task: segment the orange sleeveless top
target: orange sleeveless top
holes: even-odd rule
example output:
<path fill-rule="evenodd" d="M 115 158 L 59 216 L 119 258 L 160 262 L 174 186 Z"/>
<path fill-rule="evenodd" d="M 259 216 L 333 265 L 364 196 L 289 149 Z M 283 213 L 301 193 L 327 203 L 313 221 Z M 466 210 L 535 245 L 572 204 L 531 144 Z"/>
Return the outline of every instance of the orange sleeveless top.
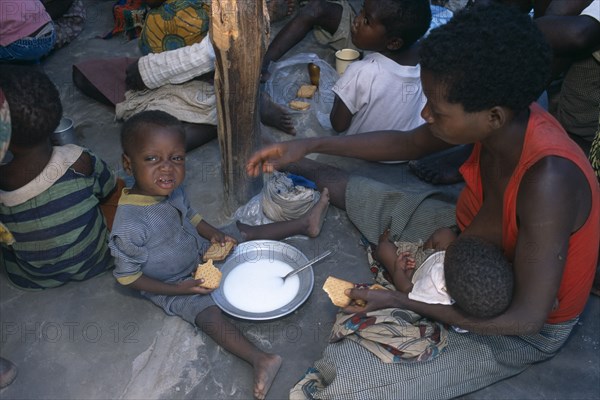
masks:
<path fill-rule="evenodd" d="M 551 323 L 563 322 L 576 317 L 582 312 L 589 295 L 597 265 L 600 234 L 600 191 L 597 180 L 588 160 L 578 145 L 571 140 L 559 123 L 536 103 L 532 103 L 521 156 L 505 190 L 503 202 L 503 249 L 509 260 L 513 261 L 518 234 L 516 208 L 519 185 L 523 176 L 531 166 L 541 159 L 548 156 L 559 156 L 569 160 L 579 167 L 588 180 L 592 195 L 591 209 L 587 220 L 579 230 L 570 236 L 566 263 L 557 296 L 559 303 L 558 307 L 549 314 L 546 322 Z M 459 197 L 456 209 L 457 222 L 461 230 L 470 224 L 482 205 L 483 197 L 479 164 L 481 144 L 477 142 L 470 157 L 463 165 L 460 170 L 465 180 L 466 185 Z"/>

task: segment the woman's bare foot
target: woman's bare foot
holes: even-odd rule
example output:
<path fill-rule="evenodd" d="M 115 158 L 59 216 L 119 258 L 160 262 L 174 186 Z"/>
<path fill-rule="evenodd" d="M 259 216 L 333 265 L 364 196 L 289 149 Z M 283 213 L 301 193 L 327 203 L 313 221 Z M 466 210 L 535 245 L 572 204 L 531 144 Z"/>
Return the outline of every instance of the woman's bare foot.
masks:
<path fill-rule="evenodd" d="M 265 399 L 266 396 L 282 364 L 282 360 L 281 356 L 274 354 L 262 353 L 258 360 L 253 363 L 254 373 L 254 397 L 257 399 Z"/>
<path fill-rule="evenodd" d="M 271 126 L 284 132 L 295 137 L 296 132 L 291 115 L 287 111 L 287 109 L 280 105 L 273 102 L 269 95 L 263 92 L 261 95 L 260 108 L 260 114 L 261 122 L 267 126 Z"/>
<path fill-rule="evenodd" d="M 463 181 L 463 178 L 459 171 L 460 166 L 467 160 L 472 150 L 472 145 L 463 145 L 426 156 L 418 160 L 408 162 L 409 170 L 422 180 L 434 184 L 453 184 Z"/>
<path fill-rule="evenodd" d="M 307 225 L 305 234 L 310 237 L 313 238 L 317 237 L 320 233 L 328 209 L 329 203 L 329 192 L 327 188 L 324 188 L 322 192 L 319 201 L 309 210 L 310 211 L 301 218 L 306 218 Z"/>
<path fill-rule="evenodd" d="M 292 14 L 297 6 L 297 0 L 267 0 L 267 7 L 271 23 L 276 22 Z"/>

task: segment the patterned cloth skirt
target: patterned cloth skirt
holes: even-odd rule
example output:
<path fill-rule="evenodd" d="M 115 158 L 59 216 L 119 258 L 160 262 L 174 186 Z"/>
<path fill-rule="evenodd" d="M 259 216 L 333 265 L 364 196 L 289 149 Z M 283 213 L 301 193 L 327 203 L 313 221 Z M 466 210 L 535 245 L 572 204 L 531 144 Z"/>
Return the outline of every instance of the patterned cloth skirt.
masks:
<path fill-rule="evenodd" d="M 546 324 L 539 334 L 526 336 L 486 336 L 470 333 L 459 333 L 448 330 L 448 346 L 439 356 L 429 361 L 404 364 L 383 363 L 378 357 L 354 341 L 346 340 L 330 344 L 325 349 L 323 355 L 290 392 L 290 399 L 379 399 L 449 399 L 472 392 L 509 377 L 519 374 L 532 364 L 546 360 L 554 356 L 566 341 L 577 319 L 559 324 Z"/>

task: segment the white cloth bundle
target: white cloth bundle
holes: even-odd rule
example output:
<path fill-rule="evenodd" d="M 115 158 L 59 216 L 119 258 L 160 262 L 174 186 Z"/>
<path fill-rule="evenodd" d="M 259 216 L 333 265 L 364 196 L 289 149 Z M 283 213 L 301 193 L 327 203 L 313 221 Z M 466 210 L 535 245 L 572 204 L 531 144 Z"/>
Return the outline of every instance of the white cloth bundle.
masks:
<path fill-rule="evenodd" d="M 301 186 L 295 186 L 292 180 L 283 173 L 275 171 L 269 179 L 263 189 L 262 196 L 262 210 L 266 217 L 274 221 L 285 221 L 299 218 L 312 208 L 314 204 L 320 199 L 320 193 L 312 189 Z"/>

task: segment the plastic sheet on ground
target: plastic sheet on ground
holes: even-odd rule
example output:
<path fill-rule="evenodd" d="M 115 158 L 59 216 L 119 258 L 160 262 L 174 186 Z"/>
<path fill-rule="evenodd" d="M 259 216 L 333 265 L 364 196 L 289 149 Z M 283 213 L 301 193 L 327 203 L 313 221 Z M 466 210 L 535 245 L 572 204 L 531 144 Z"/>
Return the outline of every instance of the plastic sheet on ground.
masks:
<path fill-rule="evenodd" d="M 301 53 L 284 60 L 273 63 L 269 66 L 270 77 L 265 84 L 265 89 L 275 103 L 287 107 L 291 115 L 295 118 L 297 128 L 302 129 L 302 125 L 306 124 L 306 120 L 313 114 L 321 126 L 328 130 L 332 130 L 329 118 L 335 96 L 332 89 L 339 76 L 333 67 L 313 53 Z M 298 99 L 310 103 L 310 109 L 303 111 L 291 110 L 288 105 L 290 101 L 297 99 L 296 95 L 300 86 L 310 83 L 308 68 L 308 63 L 313 63 L 320 67 L 320 75 L 319 88 L 312 99 Z"/>

